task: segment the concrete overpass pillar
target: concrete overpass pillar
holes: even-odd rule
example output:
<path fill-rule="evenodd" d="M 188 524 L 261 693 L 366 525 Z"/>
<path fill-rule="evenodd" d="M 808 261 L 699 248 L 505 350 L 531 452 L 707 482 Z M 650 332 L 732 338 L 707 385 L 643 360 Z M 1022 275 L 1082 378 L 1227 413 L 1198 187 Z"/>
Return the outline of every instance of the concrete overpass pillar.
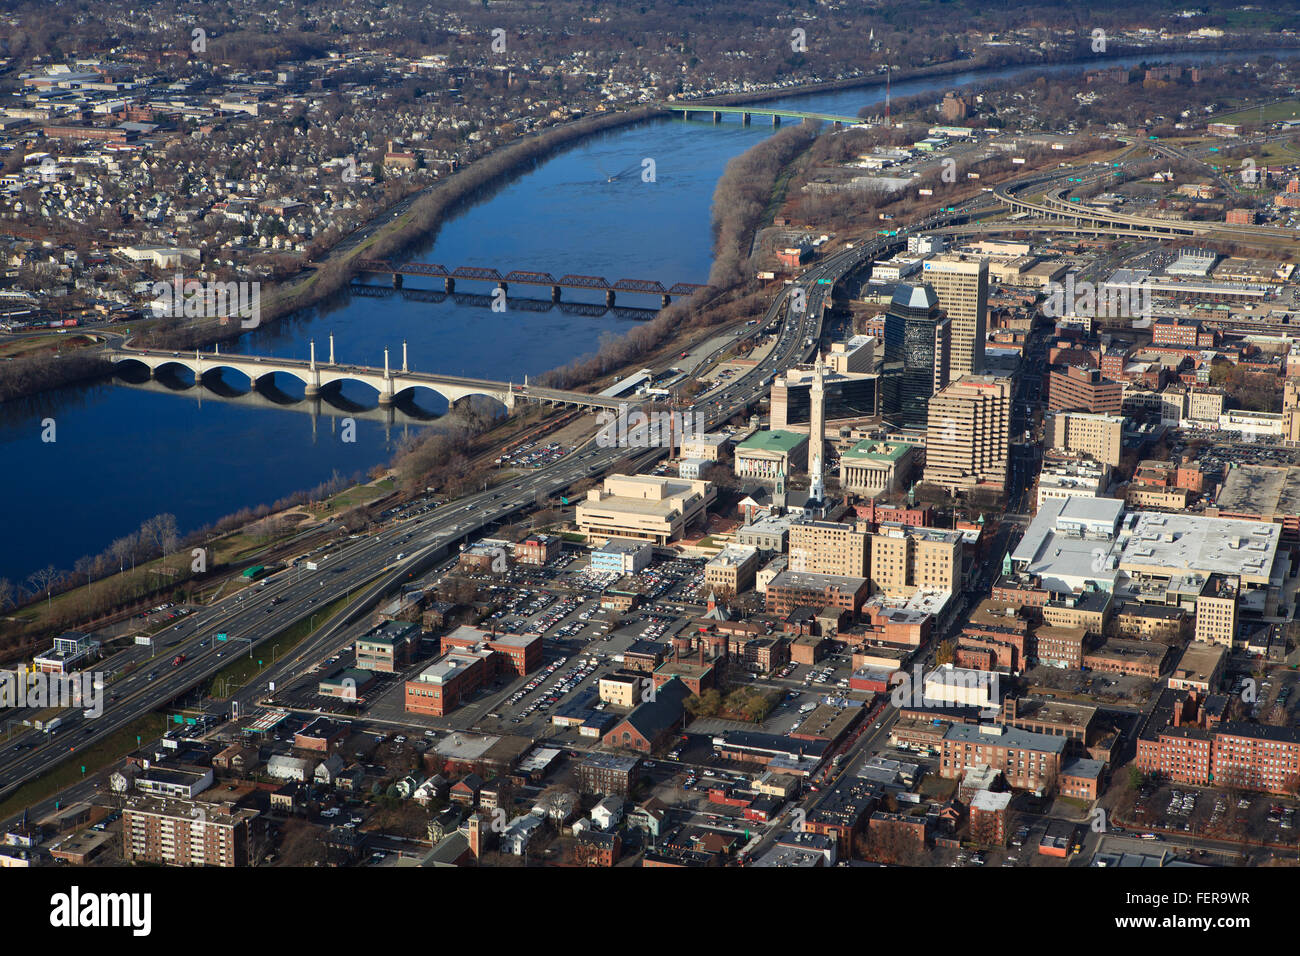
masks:
<path fill-rule="evenodd" d="M 508 284 L 504 281 L 500 281 L 497 283 L 497 287 L 504 295 L 508 293 Z"/>
<path fill-rule="evenodd" d="M 384 353 L 384 363 L 383 386 L 380 392 L 378 400 L 381 407 L 385 407 L 392 404 L 393 398 L 393 387 L 389 364 L 389 351 L 386 347 Z"/>
<path fill-rule="evenodd" d="M 779 127 L 781 124 L 781 118 L 778 114 L 773 114 L 772 119 L 772 127 Z"/>
<path fill-rule="evenodd" d="M 712 123 L 716 124 L 721 122 L 721 113 L 718 111 L 712 111 Z"/>
<path fill-rule="evenodd" d="M 661 308 L 667 308 L 671 303 L 671 297 L 666 293 L 661 296 Z"/>
<path fill-rule="evenodd" d="M 605 296 L 605 300 L 607 307 L 613 307 L 615 304 L 616 298 L 614 289 L 608 289 Z"/>
<path fill-rule="evenodd" d="M 316 364 L 315 353 L 315 345 L 314 339 L 309 341 L 309 368 L 310 376 L 309 381 L 305 384 L 304 396 L 310 398 L 317 396 L 320 390 L 320 380 L 319 371 Z"/>

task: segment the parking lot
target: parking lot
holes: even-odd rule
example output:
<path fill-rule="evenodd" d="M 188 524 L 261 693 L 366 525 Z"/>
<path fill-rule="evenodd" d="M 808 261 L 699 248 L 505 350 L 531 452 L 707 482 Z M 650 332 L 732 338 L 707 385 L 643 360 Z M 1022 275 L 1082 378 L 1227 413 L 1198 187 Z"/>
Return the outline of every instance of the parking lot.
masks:
<path fill-rule="evenodd" d="M 1145 827 L 1211 839 L 1289 844 L 1297 843 L 1295 801 L 1267 795 L 1198 788 L 1183 784 L 1148 785 L 1141 787 L 1134 799 L 1132 817 L 1135 828 Z"/>

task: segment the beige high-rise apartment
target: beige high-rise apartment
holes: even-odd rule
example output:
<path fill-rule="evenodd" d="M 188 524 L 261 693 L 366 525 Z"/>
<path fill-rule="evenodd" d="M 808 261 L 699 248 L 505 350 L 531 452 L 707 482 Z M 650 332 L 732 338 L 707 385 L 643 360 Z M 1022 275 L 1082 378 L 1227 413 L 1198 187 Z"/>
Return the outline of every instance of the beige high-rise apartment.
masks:
<path fill-rule="evenodd" d="M 873 589 L 892 597 L 909 598 L 919 589 L 954 591 L 960 587 L 962 560 L 962 537 L 959 532 L 937 529 L 886 526 L 870 537 L 870 579 Z"/>
<path fill-rule="evenodd" d="M 1236 630 L 1239 587 L 1236 579 L 1225 575 L 1210 574 L 1196 602 L 1194 640 L 1213 645 L 1233 646 Z"/>
<path fill-rule="evenodd" d="M 1010 438 L 1009 434 L 1012 396 L 1012 380 L 995 376 L 967 375 L 943 388 L 929 400 L 924 481 L 955 492 L 986 486 L 999 490 L 1005 488 Z"/>
<path fill-rule="evenodd" d="M 937 295 L 940 308 L 946 312 L 951 324 L 951 339 L 949 361 L 949 382 L 968 374 L 982 374 L 984 369 L 988 290 L 988 259 L 944 254 L 925 261 L 923 267 L 923 282 L 930 285 Z"/>
<path fill-rule="evenodd" d="M 1283 419 L 1283 439 L 1290 442 L 1300 442 L 1300 383 L 1294 379 L 1287 379 L 1284 384 Z"/>
<path fill-rule="evenodd" d="M 868 570 L 868 534 L 849 523 L 804 520 L 792 522 L 789 527 L 788 540 L 789 569 L 795 571 L 866 578 Z"/>
<path fill-rule="evenodd" d="M 1120 464 L 1122 450 L 1124 416 L 1075 412 L 1058 412 L 1050 416 L 1049 447 L 1059 450 L 1081 452 L 1091 456 L 1094 460 L 1116 467 Z"/>

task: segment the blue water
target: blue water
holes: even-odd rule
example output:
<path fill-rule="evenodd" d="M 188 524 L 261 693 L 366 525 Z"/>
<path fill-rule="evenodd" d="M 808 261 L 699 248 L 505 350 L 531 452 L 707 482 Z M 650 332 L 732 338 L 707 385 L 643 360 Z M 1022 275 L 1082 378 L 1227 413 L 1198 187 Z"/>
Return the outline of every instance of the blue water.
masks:
<path fill-rule="evenodd" d="M 71 387 L 0 407 L 0 493 L 9 504 L 0 545 L 0 576 L 18 581 L 47 563 L 65 569 L 158 512 L 172 512 L 185 532 L 246 506 L 268 503 L 339 474 L 349 478 L 391 457 L 401 439 L 421 425 L 357 420 L 355 444 L 342 443 L 336 418 L 227 403 L 193 390 L 164 395 L 115 384 Z M 673 118 L 615 130 L 574 145 L 460 210 L 432 239 L 405 252 L 406 260 L 549 272 L 657 280 L 665 284 L 705 281 L 711 262 L 710 203 L 725 163 L 773 131 L 763 121 L 746 128 L 735 119 L 719 124 Z M 306 358 L 312 339 L 323 362 L 330 333 L 341 363 L 381 365 L 385 347 L 398 367 L 404 340 L 413 369 L 520 381 L 597 349 L 602 336 L 625 333 L 638 319 L 608 314 L 597 317 L 511 308 L 500 314 L 482 306 L 344 295 L 337 300 L 252 332 L 223 350 Z M 851 115 L 883 100 L 883 87 L 783 98 L 777 105 Z M 1020 68 L 895 84 L 895 98 L 1015 76 Z M 1134 65 L 1144 59 L 1204 63 L 1245 58 L 1237 53 L 1115 58 L 1106 63 Z M 375 406 L 374 390 L 350 383 L 343 395 L 363 406 Z M 420 392 L 414 400 L 428 414 L 446 410 L 438 396 Z M 655 308 L 653 298 L 622 294 L 618 305 Z M 507 302 L 519 295 L 547 300 L 548 289 L 513 287 Z M 276 386 L 292 398 L 301 394 L 301 384 L 277 376 Z M 41 441 L 41 421 L 55 419 L 56 442 Z M 488 295 L 489 284 L 461 282 L 456 290 Z M 654 159 L 656 182 L 642 182 L 643 159 Z M 600 296 L 565 290 L 565 300 L 599 302 Z M 407 277 L 406 289 L 434 289 L 434 282 Z M 227 372 L 229 385 L 246 391 L 247 381 Z M 1058 74 L 1080 66 L 1047 67 Z M 369 279 L 387 286 L 388 276 Z"/>

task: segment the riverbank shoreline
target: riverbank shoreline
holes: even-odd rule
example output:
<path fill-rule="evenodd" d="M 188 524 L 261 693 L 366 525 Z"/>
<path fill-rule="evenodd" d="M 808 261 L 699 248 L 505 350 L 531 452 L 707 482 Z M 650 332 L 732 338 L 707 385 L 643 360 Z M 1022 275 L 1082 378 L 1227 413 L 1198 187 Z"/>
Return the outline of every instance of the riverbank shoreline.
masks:
<path fill-rule="evenodd" d="M 410 208 L 360 243 L 348 245 L 357 234 L 373 227 L 392 212 L 392 206 L 341 239 L 335 249 L 294 284 L 269 291 L 261 322 L 267 326 L 314 307 L 343 291 L 354 277 L 352 262 L 359 258 L 383 258 L 400 253 L 416 243 L 435 237 L 445 221 L 487 189 L 515 178 L 528 167 L 600 133 L 672 115 L 672 106 L 646 106 L 592 115 L 511 142 L 483 156 L 474 163 L 398 201 L 411 203 Z M 1014 70 L 1077 65 L 1082 68 L 1136 56 L 1153 57 L 1201 53 L 1218 55 L 1253 48 L 1233 45 L 1202 49 L 1190 45 L 1162 44 L 1146 49 L 1116 49 L 1115 53 L 1081 60 L 1074 56 L 1002 59 L 987 56 L 898 70 L 889 77 L 893 84 L 996 70 Z M 0 405 L 69 386 L 99 382 L 112 377 L 113 366 L 88 349 L 66 353 L 61 368 L 48 367 L 41 382 L 0 397 Z M 694 106 L 737 105 L 885 85 L 886 80 L 880 73 L 858 77 L 679 101 Z M 177 331 L 178 340 L 164 346 L 188 349 L 204 348 L 239 339 L 247 331 L 235 323 L 213 323 Z M 1300 50 L 1300 39 L 1294 48 L 1274 43 L 1272 48 Z M 152 331 L 147 323 L 131 337 Z"/>

